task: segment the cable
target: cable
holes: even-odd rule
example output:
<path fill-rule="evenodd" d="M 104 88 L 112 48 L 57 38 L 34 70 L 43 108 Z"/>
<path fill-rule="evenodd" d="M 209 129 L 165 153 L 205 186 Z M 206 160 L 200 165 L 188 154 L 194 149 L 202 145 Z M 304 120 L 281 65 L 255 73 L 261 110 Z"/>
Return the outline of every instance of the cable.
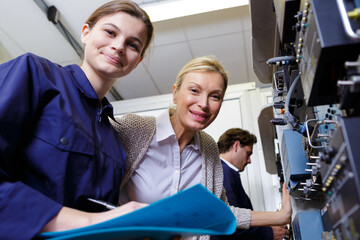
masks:
<path fill-rule="evenodd" d="M 302 134 L 304 133 L 306 129 L 304 124 L 300 124 L 298 120 L 291 114 L 289 110 L 290 100 L 293 93 L 297 85 L 300 81 L 301 77 L 301 74 L 299 73 L 296 78 L 295 78 L 288 91 L 285 102 L 285 112 L 284 116 L 287 122 L 291 124 L 294 129 L 295 130 Z"/>

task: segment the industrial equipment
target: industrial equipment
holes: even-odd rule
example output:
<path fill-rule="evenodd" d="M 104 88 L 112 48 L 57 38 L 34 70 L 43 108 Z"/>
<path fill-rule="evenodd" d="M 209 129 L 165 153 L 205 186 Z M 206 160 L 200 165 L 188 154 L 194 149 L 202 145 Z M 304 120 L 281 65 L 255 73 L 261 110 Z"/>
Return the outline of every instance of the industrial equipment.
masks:
<path fill-rule="evenodd" d="M 273 124 L 275 141 L 279 143 L 281 167 L 278 174 L 282 174 L 292 196 L 293 209 L 291 239 L 331 240 L 360 239 L 360 0 L 273 0 L 273 7 L 276 17 L 276 32 L 274 48 L 265 52 L 274 52 L 273 56 L 265 60 L 273 73 L 272 81 L 273 89 L 273 118 L 269 121 Z M 250 7 L 254 6 L 261 0 L 250 0 Z M 254 42 L 260 42 L 256 38 L 259 34 L 253 34 Z M 274 139 L 265 140 L 262 136 L 262 141 L 274 141 Z M 274 19 L 271 14 L 268 19 Z M 257 56 L 261 56 L 256 49 Z"/>

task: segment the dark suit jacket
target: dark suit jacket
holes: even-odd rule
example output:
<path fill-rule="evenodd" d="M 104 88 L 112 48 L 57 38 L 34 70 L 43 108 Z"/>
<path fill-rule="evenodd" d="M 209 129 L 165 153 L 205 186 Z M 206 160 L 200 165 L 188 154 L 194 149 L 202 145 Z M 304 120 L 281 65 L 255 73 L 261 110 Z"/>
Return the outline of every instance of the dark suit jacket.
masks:
<path fill-rule="evenodd" d="M 245 192 L 242 185 L 240 176 L 238 172 L 231 168 L 222 160 L 223 171 L 224 175 L 224 185 L 229 204 L 236 207 L 247 208 L 253 210 L 251 202 L 248 196 Z M 226 239 L 257 240 L 273 240 L 273 231 L 271 227 L 251 227 L 248 229 L 237 229 L 233 235 L 227 236 L 222 236 L 221 239 Z"/>

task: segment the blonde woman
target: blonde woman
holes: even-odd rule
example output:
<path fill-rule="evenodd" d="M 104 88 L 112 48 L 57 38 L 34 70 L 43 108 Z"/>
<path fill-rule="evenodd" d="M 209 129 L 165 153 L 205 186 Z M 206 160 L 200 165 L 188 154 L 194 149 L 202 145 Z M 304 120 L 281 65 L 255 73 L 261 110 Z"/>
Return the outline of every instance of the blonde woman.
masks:
<path fill-rule="evenodd" d="M 134 114 L 130 114 L 118 119 L 118 123 L 113 123 L 121 138 L 128 156 L 127 161 L 127 171 L 121 186 L 120 203 L 131 201 L 150 203 L 171 195 L 199 183 L 203 184 L 206 188 L 227 203 L 223 183 L 223 173 L 216 142 L 202 130 L 211 124 L 218 115 L 228 83 L 227 75 L 220 63 L 213 57 L 206 56 L 193 59 L 184 66 L 178 75 L 176 82 L 173 88 L 173 101 L 176 105 L 175 109 L 166 110 L 158 117 L 139 116 Z M 230 206 L 237 220 L 237 228 L 248 228 L 252 226 L 265 226 L 284 225 L 290 221 L 291 211 L 290 198 L 288 192 L 284 189 L 282 210 L 275 212 L 260 212 Z M 202 238 L 208 239 L 208 235 Z"/>

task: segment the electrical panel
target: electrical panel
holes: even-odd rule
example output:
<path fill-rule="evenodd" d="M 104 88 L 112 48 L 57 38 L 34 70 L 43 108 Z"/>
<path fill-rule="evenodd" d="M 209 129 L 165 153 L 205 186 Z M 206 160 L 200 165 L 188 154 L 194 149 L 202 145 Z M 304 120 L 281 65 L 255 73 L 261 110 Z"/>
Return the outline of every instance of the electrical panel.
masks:
<path fill-rule="evenodd" d="M 308 106 L 312 106 L 336 103 L 337 97 L 337 82 L 344 74 L 344 63 L 347 61 L 357 61 L 360 45 L 359 40 L 348 37 L 345 32 L 341 18 L 340 12 L 337 6 L 336 0 L 330 0 L 325 2 L 321 0 L 314 0 L 305 3 L 302 11 L 299 11 L 296 16 L 298 20 L 296 28 L 298 32 L 298 36 L 295 42 L 295 52 L 299 65 L 299 69 L 302 74 L 302 85 L 304 90 L 306 102 Z"/>
<path fill-rule="evenodd" d="M 287 184 L 292 198 L 293 213 L 291 227 L 291 239 L 331 240 L 360 239 L 360 0 L 315 0 L 283 1 L 273 0 L 278 35 L 275 42 L 273 58 L 267 59 L 268 66 L 273 72 L 273 117 L 270 121 L 273 125 L 275 139 L 266 139 L 278 143 L 278 173 Z"/>

